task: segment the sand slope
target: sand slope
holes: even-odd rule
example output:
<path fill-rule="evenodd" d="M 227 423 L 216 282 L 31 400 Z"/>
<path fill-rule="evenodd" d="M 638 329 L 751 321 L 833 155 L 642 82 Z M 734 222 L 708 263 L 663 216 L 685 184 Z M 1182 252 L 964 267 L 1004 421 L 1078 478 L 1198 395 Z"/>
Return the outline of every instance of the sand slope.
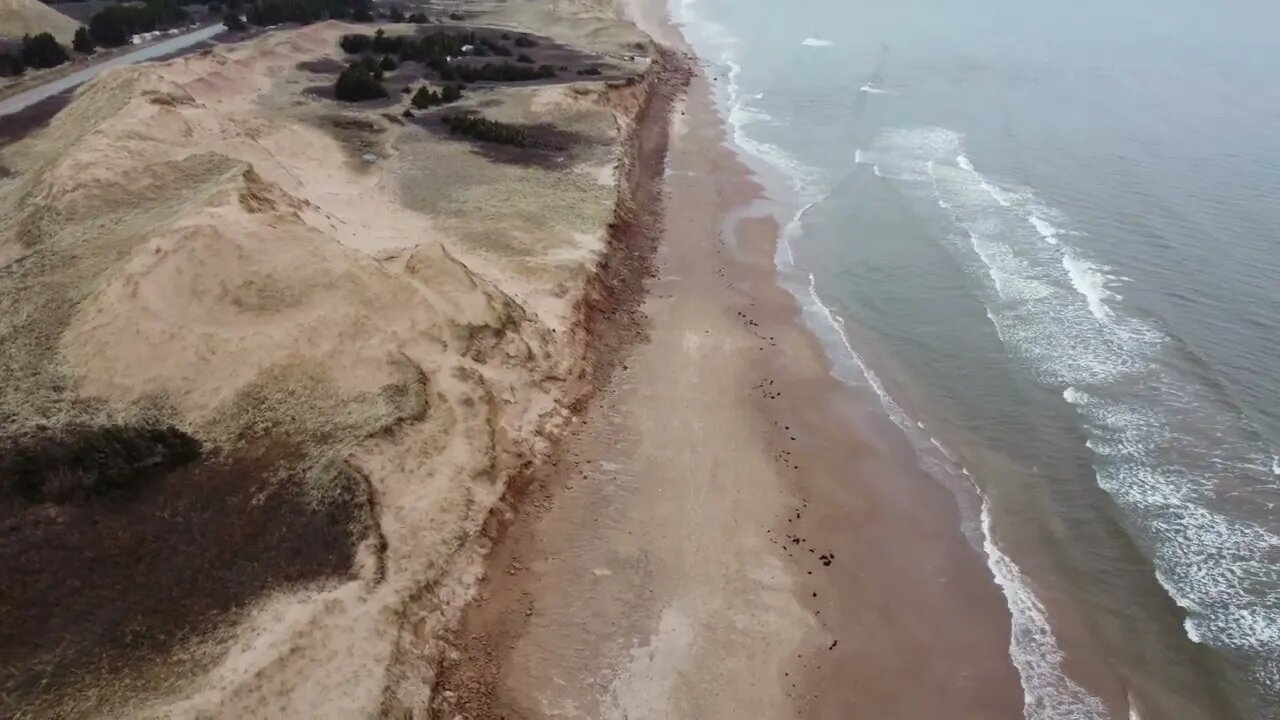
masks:
<path fill-rule="evenodd" d="M 36 34 L 48 31 L 64 43 L 69 43 L 75 31 L 80 26 L 77 22 L 38 0 L 0 0 L 0 37 L 12 37 L 19 38 L 26 34 Z"/>
<path fill-rule="evenodd" d="M 485 546 L 478 533 L 510 481 L 542 458 L 565 424 L 586 372 L 580 305 L 601 252 L 615 197 L 610 170 L 620 146 L 615 108 L 604 86 L 494 92 L 495 112 L 562 120 L 588 140 L 567 167 L 550 169 L 498 165 L 468 147 L 397 120 L 398 112 L 351 109 L 303 92 L 323 79 L 298 64 L 337 55 L 336 39 L 353 28 L 325 23 L 182 59 L 109 71 L 83 88 L 46 129 L 0 154 L 0 427 L 13 437 L 56 426 L 163 421 L 183 428 L 221 453 L 281 442 L 294 451 L 273 478 L 321 506 L 356 483 L 366 488 L 374 528 L 363 538 L 351 576 L 273 594 L 244 613 L 213 647 L 194 654 L 196 674 L 175 666 L 119 692 L 90 680 L 40 699 L 67 712 L 156 713 L 167 716 L 350 717 L 427 707 L 436 636 L 470 595 Z"/>

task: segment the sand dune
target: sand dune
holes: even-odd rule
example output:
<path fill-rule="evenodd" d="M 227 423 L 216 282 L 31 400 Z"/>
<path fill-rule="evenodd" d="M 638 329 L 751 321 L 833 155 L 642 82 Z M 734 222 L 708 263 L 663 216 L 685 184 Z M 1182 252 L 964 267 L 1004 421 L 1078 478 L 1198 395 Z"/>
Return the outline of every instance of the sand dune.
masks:
<path fill-rule="evenodd" d="M 80 24 L 38 0 L 0 0 L 0 36 L 19 38 L 26 34 L 37 34 L 43 32 L 49 32 L 65 43 L 69 43 Z"/>
<path fill-rule="evenodd" d="M 580 141 L 557 168 L 499 162 L 398 118 L 399 108 L 355 110 L 311 95 L 306 89 L 331 80 L 298 64 L 337 56 L 336 39 L 350 27 L 326 23 L 172 61 L 110 71 L 88 84 L 48 127 L 0 154 L 0 428 L 9 439 L 111 423 L 164 424 L 191 434 L 216 458 L 275 457 L 261 482 L 301 497 L 312 509 L 358 500 L 357 548 L 349 573 L 297 582 L 220 614 L 222 631 L 179 644 L 182 662 L 153 662 L 123 681 L 118 674 L 59 677 L 27 707 L 126 715 L 347 717 L 427 707 L 437 635 L 469 598 L 486 545 L 479 532 L 511 481 L 538 463 L 572 416 L 568 408 L 591 383 L 584 308 L 608 301 L 590 281 L 608 250 L 605 235 L 617 197 L 612 175 L 639 87 L 611 91 L 602 84 L 475 93 L 496 115 L 531 116 L 572 129 Z M 58 649 L 4 649 L 5 659 L 46 652 L 56 666 Z M 242 544 L 207 548 L 253 564 Z"/>

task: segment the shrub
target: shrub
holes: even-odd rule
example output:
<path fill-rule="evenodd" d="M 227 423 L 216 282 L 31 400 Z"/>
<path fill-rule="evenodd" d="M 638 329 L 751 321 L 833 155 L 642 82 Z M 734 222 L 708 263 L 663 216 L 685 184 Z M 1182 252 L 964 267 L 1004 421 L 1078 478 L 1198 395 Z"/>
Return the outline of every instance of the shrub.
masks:
<path fill-rule="evenodd" d="M 530 64 L 534 64 L 534 59 L 526 53 L 521 53 L 516 56 L 516 61 L 521 63 Z"/>
<path fill-rule="evenodd" d="M 430 90 L 424 86 L 419 88 L 415 93 L 411 99 L 411 104 L 420 109 L 426 109 L 443 103 L 440 93 Z"/>
<path fill-rule="evenodd" d="M 388 92 L 375 76 L 364 64 L 358 63 L 350 66 L 338 75 L 334 91 L 337 99 L 349 102 L 356 102 L 373 99 L 388 97 Z"/>
<path fill-rule="evenodd" d="M 497 64 L 486 63 L 480 66 L 439 64 L 430 65 L 445 81 L 460 81 L 468 83 L 485 81 L 498 82 L 518 82 L 556 77 L 555 69 L 548 66 L 534 68 L 507 62 Z"/>
<path fill-rule="evenodd" d="M 412 105 L 420 109 L 426 109 L 455 102 L 462 98 L 462 91 L 460 86 L 456 84 L 446 84 L 440 93 L 421 86 L 411 99 Z"/>
<path fill-rule="evenodd" d="M 381 59 L 378 64 L 379 69 L 385 72 L 390 72 L 395 70 L 398 66 L 395 60 L 390 55 L 384 55 Z"/>
<path fill-rule="evenodd" d="M 0 494 L 11 494 L 30 502 L 63 502 L 132 489 L 154 476 L 197 459 L 202 451 L 199 441 L 176 428 L 114 425 L 96 428 L 79 428 L 54 435 L 26 440 L 0 449 L 0 476 L 7 480 L 0 488 Z"/>
<path fill-rule="evenodd" d="M 515 46 L 521 48 L 530 48 L 537 47 L 538 43 L 531 38 L 522 35 L 516 38 L 514 42 Z"/>
<path fill-rule="evenodd" d="M 174 0 L 148 0 L 144 5 L 124 4 L 108 6 L 91 17 L 89 24 L 89 33 L 98 46 L 117 47 L 128 44 L 132 36 L 139 33 L 148 32 L 187 22 L 191 16 Z"/>
<path fill-rule="evenodd" d="M 393 5 L 388 12 L 389 20 L 393 23 L 403 23 L 406 19 L 404 12 L 398 5 Z"/>
<path fill-rule="evenodd" d="M 87 55 L 94 53 L 95 49 L 94 43 L 89 33 L 88 28 L 84 26 L 80 26 L 74 33 L 72 45 L 73 49 L 78 53 Z"/>
<path fill-rule="evenodd" d="M 577 73 L 580 76 L 598 76 L 602 74 L 602 71 L 598 68 L 594 67 L 591 67 L 578 70 Z"/>
<path fill-rule="evenodd" d="M 460 134 L 480 141 L 519 147 L 528 147 L 528 140 L 525 131 L 520 127 L 499 122 L 472 115 L 458 115 L 446 115 L 442 120 L 449 129 L 451 134 Z"/>
<path fill-rule="evenodd" d="M 26 35 L 22 38 L 21 54 L 22 60 L 27 66 L 37 68 L 51 68 L 69 61 L 69 56 L 65 48 L 59 44 L 52 34 L 45 32 L 34 36 Z"/>
<path fill-rule="evenodd" d="M 372 47 L 373 38 L 367 35 L 353 34 L 347 34 L 342 36 L 339 43 L 344 52 L 348 54 L 361 54 L 371 49 Z"/>
<path fill-rule="evenodd" d="M 19 55 L 8 53 L 0 52 L 0 77 L 12 77 L 21 75 L 26 71 L 26 66 Z"/>
<path fill-rule="evenodd" d="M 224 26 L 230 31 L 246 31 L 248 27 L 243 17 L 238 13 L 232 10 L 229 10 L 224 14 L 223 21 Z"/>
<path fill-rule="evenodd" d="M 415 24 L 426 24 L 428 21 L 428 17 L 424 13 L 418 12 L 414 13 L 408 17 L 408 21 Z"/>

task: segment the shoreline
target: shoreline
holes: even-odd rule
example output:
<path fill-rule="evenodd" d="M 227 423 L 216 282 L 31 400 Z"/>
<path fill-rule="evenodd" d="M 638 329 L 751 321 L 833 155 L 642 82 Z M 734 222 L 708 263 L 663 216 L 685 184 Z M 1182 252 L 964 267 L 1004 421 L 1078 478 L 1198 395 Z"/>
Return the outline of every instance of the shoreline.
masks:
<path fill-rule="evenodd" d="M 706 76 L 696 71 L 683 106 L 672 117 L 666 184 L 666 227 L 644 311 L 649 319 L 648 343 L 634 347 L 566 441 L 552 472 L 532 485 L 524 507 L 500 534 L 487 564 L 490 570 L 454 639 L 456 654 L 445 665 L 437 688 L 446 708 L 477 717 L 788 717 L 846 717 L 854 710 L 888 716 L 1022 717 L 1022 689 L 1008 654 L 1009 613 L 981 558 L 963 537 L 954 497 L 915 465 L 914 451 L 870 399 L 831 377 L 829 360 L 773 265 L 780 226 L 750 209 L 765 194 L 731 145 Z M 660 2 L 632 4 L 628 14 L 657 42 L 689 52 Z M 732 223 L 735 243 L 721 233 Z"/>

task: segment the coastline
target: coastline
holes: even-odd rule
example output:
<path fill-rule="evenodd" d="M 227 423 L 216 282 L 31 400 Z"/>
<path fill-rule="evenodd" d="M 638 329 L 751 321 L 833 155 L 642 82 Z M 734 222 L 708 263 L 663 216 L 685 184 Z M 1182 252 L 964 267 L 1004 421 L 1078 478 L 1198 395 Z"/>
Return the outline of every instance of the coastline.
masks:
<path fill-rule="evenodd" d="M 437 687 L 442 710 L 459 710 L 471 717 L 848 717 L 853 710 L 883 717 L 1022 717 L 1023 692 L 1009 656 L 1009 612 L 981 557 L 964 539 L 953 495 L 918 468 L 913 451 L 871 397 L 839 382 L 793 296 L 781 286 L 774 262 L 779 222 L 752 208 L 764 193 L 730 145 L 707 77 L 695 71 L 684 103 L 671 118 L 671 150 L 667 159 L 665 229 L 643 313 L 648 317 L 647 341 L 625 358 L 566 441 L 555 471 L 534 483 L 520 512 L 498 536 L 485 578 L 456 635 Z M 625 9 L 639 27 L 665 46 L 689 52 L 661 2 L 634 2 Z"/>

